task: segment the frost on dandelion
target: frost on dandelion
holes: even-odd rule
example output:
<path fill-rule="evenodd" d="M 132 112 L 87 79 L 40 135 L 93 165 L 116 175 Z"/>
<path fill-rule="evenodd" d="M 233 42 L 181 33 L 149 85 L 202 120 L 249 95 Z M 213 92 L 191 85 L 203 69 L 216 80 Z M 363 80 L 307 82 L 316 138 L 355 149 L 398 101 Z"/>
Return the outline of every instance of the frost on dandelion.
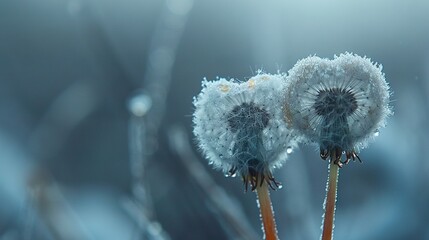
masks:
<path fill-rule="evenodd" d="M 247 189 L 248 183 L 254 189 L 265 181 L 273 189 L 280 186 L 272 176 L 273 169 L 282 165 L 288 154 L 295 145 L 290 132 L 286 127 L 282 111 L 284 100 L 284 75 L 259 74 L 242 83 L 234 79 L 228 80 L 222 78 L 215 81 L 204 80 L 202 84 L 203 90 L 194 100 L 195 111 L 193 120 L 194 124 L 194 133 L 201 149 L 211 164 L 220 169 L 228 176 L 241 176 Z"/>
<path fill-rule="evenodd" d="M 314 56 L 301 60 L 290 70 L 287 78 L 288 86 L 285 92 L 285 118 L 289 127 L 297 130 L 307 141 L 318 143 L 320 147 L 320 155 L 323 160 L 335 156 L 334 162 L 341 166 L 341 157 L 344 151 L 346 158 L 345 163 L 359 158 L 357 152 L 360 148 L 365 147 L 369 139 L 378 134 L 378 129 L 384 126 L 386 118 L 392 113 L 388 104 L 390 95 L 389 87 L 385 80 L 381 65 L 374 64 L 370 59 L 349 53 L 345 53 L 335 57 L 334 60 L 324 59 Z"/>

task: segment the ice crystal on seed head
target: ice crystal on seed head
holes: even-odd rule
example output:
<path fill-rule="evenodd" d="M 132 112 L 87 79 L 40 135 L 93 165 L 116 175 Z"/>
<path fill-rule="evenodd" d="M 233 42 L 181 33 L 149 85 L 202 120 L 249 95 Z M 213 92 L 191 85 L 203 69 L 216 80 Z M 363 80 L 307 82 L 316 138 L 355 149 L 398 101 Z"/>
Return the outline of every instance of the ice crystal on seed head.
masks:
<path fill-rule="evenodd" d="M 271 174 L 273 169 L 282 165 L 287 155 L 295 145 L 290 132 L 286 127 L 282 111 L 284 99 L 284 75 L 259 74 L 244 82 L 239 82 L 233 79 L 227 80 L 222 78 L 215 81 L 204 80 L 202 84 L 203 88 L 200 94 L 194 100 L 195 111 L 193 120 L 194 124 L 194 133 L 201 149 L 210 162 L 216 167 L 221 169 L 228 175 L 235 176 L 236 174 L 241 175 L 246 185 L 250 183 L 253 188 L 265 180 L 270 184 L 277 184 Z"/>
<path fill-rule="evenodd" d="M 381 71 L 381 66 L 372 63 L 370 59 L 361 57 L 350 53 L 346 53 L 335 57 L 334 60 L 324 59 L 314 56 L 301 60 L 290 70 L 287 79 L 288 86 L 285 92 L 285 106 L 284 111 L 286 120 L 290 128 L 298 130 L 307 140 L 320 144 L 321 157 L 325 159 L 333 154 L 337 157 L 333 160 L 338 163 L 343 151 L 346 153 L 346 162 L 352 158 L 358 157 L 356 151 L 367 145 L 369 139 L 373 137 L 375 132 L 385 125 L 385 119 L 392 113 L 389 105 L 389 87 L 385 80 L 384 75 Z"/>

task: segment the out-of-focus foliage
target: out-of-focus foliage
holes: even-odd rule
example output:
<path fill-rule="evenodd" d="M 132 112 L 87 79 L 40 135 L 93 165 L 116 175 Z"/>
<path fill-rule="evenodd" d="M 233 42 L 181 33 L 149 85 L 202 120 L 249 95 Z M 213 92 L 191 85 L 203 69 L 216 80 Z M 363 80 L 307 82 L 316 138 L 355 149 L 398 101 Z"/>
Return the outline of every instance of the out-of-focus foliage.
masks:
<path fill-rule="evenodd" d="M 392 103 L 395 112 L 375 142 L 361 152 L 362 164 L 350 164 L 341 170 L 335 232 L 336 239 L 418 239 L 429 239 L 429 211 L 429 165 L 425 151 L 429 143 L 429 136 L 426 130 L 429 119 L 429 32 L 428 1 L 419 0 L 407 1 L 280 1 L 104 0 L 2 0 L 0 8 L 0 239 L 260 239 L 262 235 L 254 193 L 244 193 L 239 179 L 226 179 L 221 173 L 211 170 L 198 152 L 192 134 L 192 97 L 200 92 L 202 78 L 231 77 L 246 80 L 261 68 L 268 73 L 286 72 L 300 59 L 315 54 L 321 57 L 329 57 L 347 51 L 366 56 L 381 64 L 393 92 Z M 312 148 L 304 146 L 292 153 L 283 167 L 273 174 L 285 187 L 271 194 L 281 239 L 319 239 L 327 166 Z"/>

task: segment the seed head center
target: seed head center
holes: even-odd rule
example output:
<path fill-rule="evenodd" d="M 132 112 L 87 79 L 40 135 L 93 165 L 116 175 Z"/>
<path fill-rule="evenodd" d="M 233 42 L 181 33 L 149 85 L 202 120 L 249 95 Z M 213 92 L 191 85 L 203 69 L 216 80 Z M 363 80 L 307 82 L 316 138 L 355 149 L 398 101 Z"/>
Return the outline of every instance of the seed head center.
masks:
<path fill-rule="evenodd" d="M 319 91 L 314 106 L 317 114 L 322 116 L 329 117 L 342 117 L 349 116 L 358 108 L 357 101 L 354 94 L 349 90 L 344 89 L 340 88 L 330 88 L 332 89 L 323 90 Z"/>
<path fill-rule="evenodd" d="M 236 132 L 240 129 L 247 129 L 260 130 L 264 129 L 267 125 L 269 120 L 269 115 L 265 109 L 257 107 L 254 103 L 243 103 L 240 105 L 235 107 L 230 113 L 228 117 L 228 123 L 232 131 L 232 132 Z"/>

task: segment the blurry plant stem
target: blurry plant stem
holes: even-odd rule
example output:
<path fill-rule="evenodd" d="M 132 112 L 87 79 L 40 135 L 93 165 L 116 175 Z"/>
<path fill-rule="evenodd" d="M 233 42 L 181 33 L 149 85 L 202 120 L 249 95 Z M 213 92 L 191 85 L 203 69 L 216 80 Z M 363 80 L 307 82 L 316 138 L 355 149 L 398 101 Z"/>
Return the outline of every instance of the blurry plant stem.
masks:
<path fill-rule="evenodd" d="M 333 240 L 333 231 L 336 205 L 337 189 L 338 182 L 339 166 L 333 162 L 335 161 L 331 159 L 331 163 L 329 165 L 329 176 L 327 182 L 327 192 L 324 206 L 325 210 L 323 223 L 322 240 Z M 334 158 L 335 160 L 335 155 Z"/>
<path fill-rule="evenodd" d="M 266 182 L 263 182 L 260 186 L 260 184 L 257 185 L 256 190 L 258 198 L 260 211 L 266 240 L 278 240 L 276 225 L 270 197 L 268 187 Z"/>

